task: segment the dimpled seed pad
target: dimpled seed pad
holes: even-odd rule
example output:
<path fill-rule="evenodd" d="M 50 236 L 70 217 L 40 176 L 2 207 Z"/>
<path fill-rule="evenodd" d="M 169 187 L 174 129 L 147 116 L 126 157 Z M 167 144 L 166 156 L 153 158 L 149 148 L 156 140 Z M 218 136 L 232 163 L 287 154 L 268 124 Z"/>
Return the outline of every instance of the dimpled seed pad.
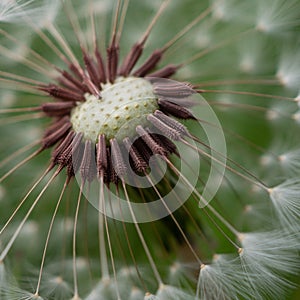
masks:
<path fill-rule="evenodd" d="M 99 134 L 105 134 L 108 140 L 115 137 L 120 140 L 127 136 L 135 133 L 135 127 L 144 123 L 146 116 L 158 109 L 157 99 L 153 93 L 153 88 L 150 82 L 142 78 L 128 77 L 118 77 L 114 83 L 102 84 L 101 98 L 99 99 L 92 95 L 85 94 L 86 101 L 77 105 L 73 110 L 71 116 L 71 121 L 74 131 L 83 133 L 85 139 L 89 139 L 96 143 Z"/>

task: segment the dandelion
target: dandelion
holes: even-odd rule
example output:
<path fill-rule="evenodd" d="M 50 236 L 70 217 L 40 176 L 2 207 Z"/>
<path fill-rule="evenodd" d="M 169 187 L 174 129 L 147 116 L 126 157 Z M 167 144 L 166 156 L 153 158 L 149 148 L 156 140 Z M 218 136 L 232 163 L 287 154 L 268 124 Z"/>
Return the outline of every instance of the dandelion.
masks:
<path fill-rule="evenodd" d="M 182 2 L 169 0 L 147 3 L 134 0 L 114 1 L 92 0 L 85 3 L 81 1 L 48 2 L 40 1 L 5 1 L 1 5 L 1 32 L 0 61 L 1 106 L 0 219 L 0 299 L 160 299 L 283 299 L 287 298 L 295 286 L 294 282 L 298 274 L 299 228 L 299 180 L 297 176 L 299 144 L 273 151 L 270 145 L 281 143 L 282 133 L 296 132 L 299 97 L 298 47 L 293 40 L 297 35 L 299 4 L 295 1 L 252 1 L 248 3 L 228 0 Z M 28 40 L 17 38 L 24 33 Z"/>

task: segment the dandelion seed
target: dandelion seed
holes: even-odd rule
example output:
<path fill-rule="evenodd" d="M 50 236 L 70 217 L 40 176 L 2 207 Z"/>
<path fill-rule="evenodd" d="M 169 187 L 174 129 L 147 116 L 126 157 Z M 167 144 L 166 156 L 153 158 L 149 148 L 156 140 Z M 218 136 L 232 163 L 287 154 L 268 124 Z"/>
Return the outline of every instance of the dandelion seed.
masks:
<path fill-rule="evenodd" d="M 242 266 L 246 271 L 249 281 L 249 286 L 255 294 L 255 298 L 260 299 L 264 299 L 263 295 L 277 297 L 284 294 L 284 289 L 290 288 L 291 284 L 287 279 L 282 276 L 277 276 L 278 272 L 282 274 L 287 274 L 297 272 L 298 267 L 296 261 L 297 261 L 297 249 L 298 240 L 297 236 L 286 236 L 279 232 L 270 232 L 266 233 L 259 233 L 243 234 L 241 240 L 243 247 L 240 252 L 240 255 Z M 262 293 L 260 294 L 256 292 L 256 286 L 261 286 Z M 296 251 L 289 251 L 289 249 L 295 249 Z"/>
<path fill-rule="evenodd" d="M 59 276 L 51 276 L 51 275 L 44 272 L 44 276 L 45 280 L 44 282 L 45 286 L 41 286 L 41 293 L 45 294 L 46 298 L 65 299 L 70 299 L 72 296 L 72 289 L 70 285 L 63 278 Z"/>
<path fill-rule="evenodd" d="M 299 201 L 299 179 L 290 179 L 279 185 L 269 190 L 270 196 L 273 203 L 280 222 L 285 226 L 291 227 L 291 228 L 295 226 L 297 228 L 299 225 L 299 214 L 300 210 Z"/>
<path fill-rule="evenodd" d="M 4 296 L 8 299 L 17 300 L 43 300 L 43 298 L 37 295 L 31 293 L 24 290 L 22 290 L 16 287 L 6 287 L 5 289 Z"/>
<path fill-rule="evenodd" d="M 202 265 L 200 269 L 197 291 L 197 299 L 203 299 L 207 300 L 214 299 L 240 299 L 241 297 L 248 298 L 252 297 L 250 292 L 249 294 L 249 289 L 245 280 L 241 281 L 241 278 L 244 278 L 244 275 L 240 268 L 238 263 L 237 258 L 232 257 L 224 255 L 216 255 L 214 261 L 209 265 Z"/>

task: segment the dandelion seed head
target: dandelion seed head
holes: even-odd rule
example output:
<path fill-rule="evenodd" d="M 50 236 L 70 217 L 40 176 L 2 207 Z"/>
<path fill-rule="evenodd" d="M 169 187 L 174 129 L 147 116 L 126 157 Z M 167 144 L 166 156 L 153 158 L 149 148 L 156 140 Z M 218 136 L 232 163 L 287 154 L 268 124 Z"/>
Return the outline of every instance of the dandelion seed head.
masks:
<path fill-rule="evenodd" d="M 143 117 L 153 112 L 158 108 L 156 99 L 153 93 L 153 89 L 150 83 L 144 79 L 131 77 L 125 78 L 120 77 L 116 79 L 114 84 L 108 83 L 104 85 L 101 94 L 101 99 L 97 99 L 92 96 L 86 96 L 86 101 L 73 109 L 71 116 L 71 121 L 74 131 L 80 133 L 84 133 L 84 137 L 93 141 L 97 141 L 99 134 L 105 134 L 108 140 L 117 136 L 122 141 L 130 132 L 135 133 L 135 127 L 139 124 L 143 124 Z M 125 130 L 122 135 L 120 131 L 125 125 Z M 104 121 L 102 116 L 105 116 Z"/>

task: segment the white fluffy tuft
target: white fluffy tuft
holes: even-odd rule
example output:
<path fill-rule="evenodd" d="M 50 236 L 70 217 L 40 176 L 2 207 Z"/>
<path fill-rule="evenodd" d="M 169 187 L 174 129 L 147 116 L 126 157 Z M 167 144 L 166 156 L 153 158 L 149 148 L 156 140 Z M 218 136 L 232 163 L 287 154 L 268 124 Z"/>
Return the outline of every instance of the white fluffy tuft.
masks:
<path fill-rule="evenodd" d="M 30 292 L 19 288 L 14 286 L 8 286 L 3 292 L 5 299 L 14 300 L 43 300 L 45 299 L 40 296 L 36 295 Z"/>
<path fill-rule="evenodd" d="M 275 208 L 276 213 L 278 216 L 279 220 L 283 227 L 287 227 L 295 232 L 299 232 L 300 208 L 300 181 L 299 177 L 294 179 L 290 179 L 275 187 L 269 189 L 269 194 L 273 204 Z"/>
<path fill-rule="evenodd" d="M 297 252 L 299 246 L 297 236 L 288 234 L 284 231 L 274 231 L 276 232 L 256 233 L 249 233 L 241 235 L 241 239 L 242 247 L 240 251 L 240 259 L 251 289 L 255 299 L 265 299 L 269 297 L 273 299 L 277 299 L 284 294 L 286 288 L 290 288 L 292 285 L 284 276 L 288 274 L 296 274 L 299 269 L 297 266 L 298 259 Z"/>
<path fill-rule="evenodd" d="M 46 296 L 47 300 L 48 298 L 52 298 L 57 300 L 70 299 L 72 295 L 73 291 L 73 289 L 68 282 L 64 280 L 65 279 L 60 276 L 54 276 L 50 274 L 48 274 L 44 272 L 43 275 L 43 279 L 41 287 L 41 294 Z"/>
<path fill-rule="evenodd" d="M 59 1 L 55 0 L 51 1 L 24 0 L 0 0 L 0 22 L 14 23 L 23 22 L 29 19 L 38 27 L 43 27 L 53 21 L 57 14 L 59 5 Z"/>
<path fill-rule="evenodd" d="M 116 299 L 116 287 L 113 281 L 109 279 L 102 279 L 98 284 L 89 294 L 85 299 L 86 300 L 93 300 L 104 299 L 111 300 Z"/>
<path fill-rule="evenodd" d="M 185 292 L 181 289 L 168 285 L 166 285 L 162 284 L 159 288 L 156 295 L 158 300 L 163 300 L 167 299 L 172 300 L 194 300 L 195 298 L 195 297 Z"/>
<path fill-rule="evenodd" d="M 143 291 L 136 287 L 133 287 L 131 290 L 131 292 L 129 296 L 129 300 L 139 300 L 143 299 L 144 295 Z"/>
<path fill-rule="evenodd" d="M 202 265 L 200 271 L 197 288 L 197 299 L 206 300 L 220 299 L 229 300 L 238 300 L 241 296 L 245 299 L 251 299 L 248 296 L 248 291 L 246 281 L 240 279 L 245 277 L 242 273 L 237 258 L 230 257 L 226 255 L 217 255 L 212 264 L 208 265 Z"/>
<path fill-rule="evenodd" d="M 300 4 L 298 0 L 293 0 L 289 1 L 283 0 L 265 0 L 263 1 L 257 0 L 258 7 L 256 24 L 256 28 L 261 31 L 268 33 L 279 34 L 295 29 L 300 23 L 298 14 L 299 10 Z"/>
<path fill-rule="evenodd" d="M 144 298 L 144 300 L 158 300 L 158 297 L 152 294 L 148 293 L 147 293 Z"/>

